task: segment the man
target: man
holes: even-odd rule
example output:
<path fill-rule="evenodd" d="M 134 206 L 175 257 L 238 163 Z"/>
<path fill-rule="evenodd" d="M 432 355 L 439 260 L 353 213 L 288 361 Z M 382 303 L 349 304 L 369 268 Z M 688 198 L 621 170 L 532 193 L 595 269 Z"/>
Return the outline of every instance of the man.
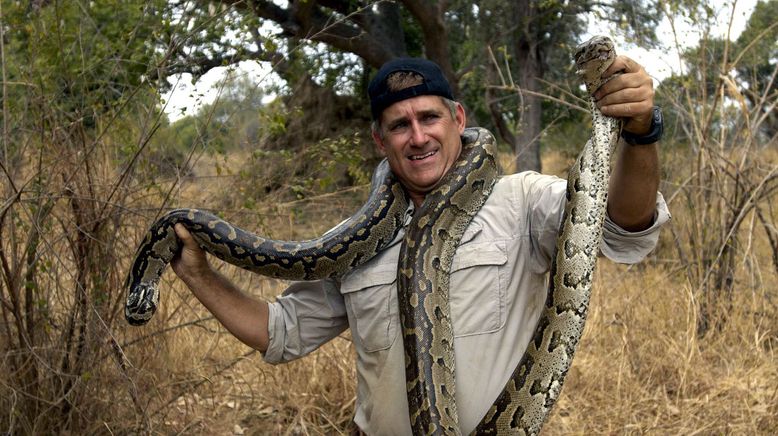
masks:
<path fill-rule="evenodd" d="M 452 264 L 450 304 L 453 325 L 459 422 L 463 433 L 470 433 L 493 402 L 523 354 L 545 300 L 547 275 L 564 206 L 566 181 L 554 177 L 528 172 L 501 178 L 490 197 L 465 232 Z M 198 298 L 238 339 L 262 352 L 267 362 L 280 363 L 304 356 L 350 327 L 357 356 L 358 392 L 354 422 L 367 434 L 410 434 L 405 384 L 404 359 L 395 280 L 402 232 L 385 250 L 341 279 L 294 284 L 272 304 L 250 298 L 210 268 L 205 256 L 180 224 L 175 228 L 185 247 L 173 264 L 174 270 Z M 459 155 L 466 116 L 461 104 L 454 102 L 450 88 L 437 64 L 420 59 L 398 59 L 385 64 L 369 85 L 375 143 L 407 191 L 414 209 L 452 166 Z M 604 114 L 624 119 L 624 136 L 633 144 L 621 144 L 612 176 L 602 252 L 616 262 L 637 263 L 655 246 L 660 225 L 669 218 L 665 203 L 657 192 L 659 176 L 656 140 L 661 130 L 661 117 L 653 108 L 653 82 L 642 67 L 627 57 L 618 57 L 605 76 L 621 71 L 621 75 L 606 83 L 595 95 Z"/>

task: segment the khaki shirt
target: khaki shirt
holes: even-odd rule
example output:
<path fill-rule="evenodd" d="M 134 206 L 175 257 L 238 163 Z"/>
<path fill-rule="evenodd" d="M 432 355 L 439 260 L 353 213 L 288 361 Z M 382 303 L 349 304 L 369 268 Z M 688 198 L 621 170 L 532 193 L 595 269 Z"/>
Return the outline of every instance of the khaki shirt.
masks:
<path fill-rule="evenodd" d="M 564 208 L 566 181 L 556 177 L 525 172 L 501 178 L 487 201 L 468 227 L 453 260 L 450 284 L 450 308 L 453 325 L 456 371 L 456 399 L 462 433 L 469 435 L 496 398 L 522 356 L 546 300 L 547 277 Z M 357 358 L 357 393 L 355 423 L 368 434 L 411 434 L 405 386 L 404 355 L 395 282 L 402 231 L 388 248 L 365 264 L 346 275 L 339 284 L 336 280 L 294 283 L 270 308 L 269 329 L 271 342 L 263 358 L 270 363 L 286 362 L 306 355 L 350 327 Z M 656 246 L 660 226 L 671 217 L 660 193 L 654 223 L 648 230 L 634 233 L 625 231 L 606 218 L 601 252 L 615 262 L 632 263 L 640 261 Z"/>

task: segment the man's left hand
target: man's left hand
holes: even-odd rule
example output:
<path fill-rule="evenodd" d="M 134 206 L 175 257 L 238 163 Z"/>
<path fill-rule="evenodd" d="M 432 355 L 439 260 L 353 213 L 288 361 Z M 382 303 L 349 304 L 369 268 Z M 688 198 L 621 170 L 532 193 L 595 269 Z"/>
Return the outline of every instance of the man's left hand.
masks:
<path fill-rule="evenodd" d="M 617 56 L 613 63 L 603 74 L 604 79 L 617 73 L 621 73 L 604 84 L 593 94 L 597 105 L 604 115 L 623 119 L 623 130 L 639 135 L 647 134 L 651 127 L 654 91 L 652 79 L 640 64 L 626 56 Z"/>

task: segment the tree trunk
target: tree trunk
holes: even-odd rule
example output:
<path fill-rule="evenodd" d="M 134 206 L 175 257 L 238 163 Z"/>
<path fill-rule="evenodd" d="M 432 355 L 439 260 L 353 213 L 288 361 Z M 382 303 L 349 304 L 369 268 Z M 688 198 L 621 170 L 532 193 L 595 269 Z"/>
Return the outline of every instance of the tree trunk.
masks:
<path fill-rule="evenodd" d="M 541 115 L 541 100 L 537 97 L 524 93 L 524 91 L 539 92 L 538 80 L 543 76 L 542 63 L 538 46 L 538 40 L 535 36 L 533 21 L 536 15 L 536 8 L 530 0 L 519 0 L 516 5 L 516 22 L 519 23 L 516 33 L 514 49 L 515 62 L 519 68 L 518 82 L 521 92 L 521 96 L 518 109 L 519 115 L 518 129 L 513 146 L 516 154 L 516 172 L 530 170 L 539 172 L 541 168 L 540 151 Z"/>

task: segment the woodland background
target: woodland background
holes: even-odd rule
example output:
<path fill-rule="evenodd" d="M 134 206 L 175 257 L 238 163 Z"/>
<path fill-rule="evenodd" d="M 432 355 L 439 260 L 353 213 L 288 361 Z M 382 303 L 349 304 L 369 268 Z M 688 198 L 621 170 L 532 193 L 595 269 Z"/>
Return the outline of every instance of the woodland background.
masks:
<path fill-rule="evenodd" d="M 278 1 L 0 0 L 1 137 L 0 169 L 0 432 L 11 434 L 345 434 L 353 431 L 354 359 L 348 334 L 299 361 L 273 368 L 223 330 L 170 272 L 163 279 L 161 309 L 145 328 L 129 328 L 123 318 L 124 280 L 135 248 L 153 219 L 173 206 L 213 209 L 229 220 L 270 237 L 292 239 L 315 237 L 355 210 L 365 198 L 369 176 L 378 159 L 369 138 L 369 112 L 364 98 L 367 81 L 378 65 L 397 55 L 424 55 L 440 63 L 473 122 L 498 134 L 505 173 L 530 168 L 563 176 L 589 133 L 589 120 L 569 56 L 591 24 L 643 47 L 680 47 L 676 24 L 692 25 L 702 36 L 692 48 L 677 50 L 685 66 L 657 86 L 657 101 L 664 107 L 667 129 L 662 145 L 662 188 L 673 214 L 652 257 L 632 268 L 600 261 L 586 332 L 561 398 L 545 429 L 546 434 L 637 433 L 778 433 L 778 160 L 777 133 L 778 0 L 759 1 L 738 38 L 712 37 L 711 26 L 732 19 L 736 3 L 707 0 L 609 1 L 386 1 L 334 0 Z M 162 97 L 179 73 L 191 73 L 195 80 L 213 68 L 257 60 L 272 68 L 274 79 L 252 80 L 238 73 L 220 83 L 221 98 L 171 122 Z M 217 266 L 254 296 L 272 300 L 284 284 L 248 274 L 221 263 Z M 668 19 L 675 31 L 656 35 L 658 21 Z"/>

